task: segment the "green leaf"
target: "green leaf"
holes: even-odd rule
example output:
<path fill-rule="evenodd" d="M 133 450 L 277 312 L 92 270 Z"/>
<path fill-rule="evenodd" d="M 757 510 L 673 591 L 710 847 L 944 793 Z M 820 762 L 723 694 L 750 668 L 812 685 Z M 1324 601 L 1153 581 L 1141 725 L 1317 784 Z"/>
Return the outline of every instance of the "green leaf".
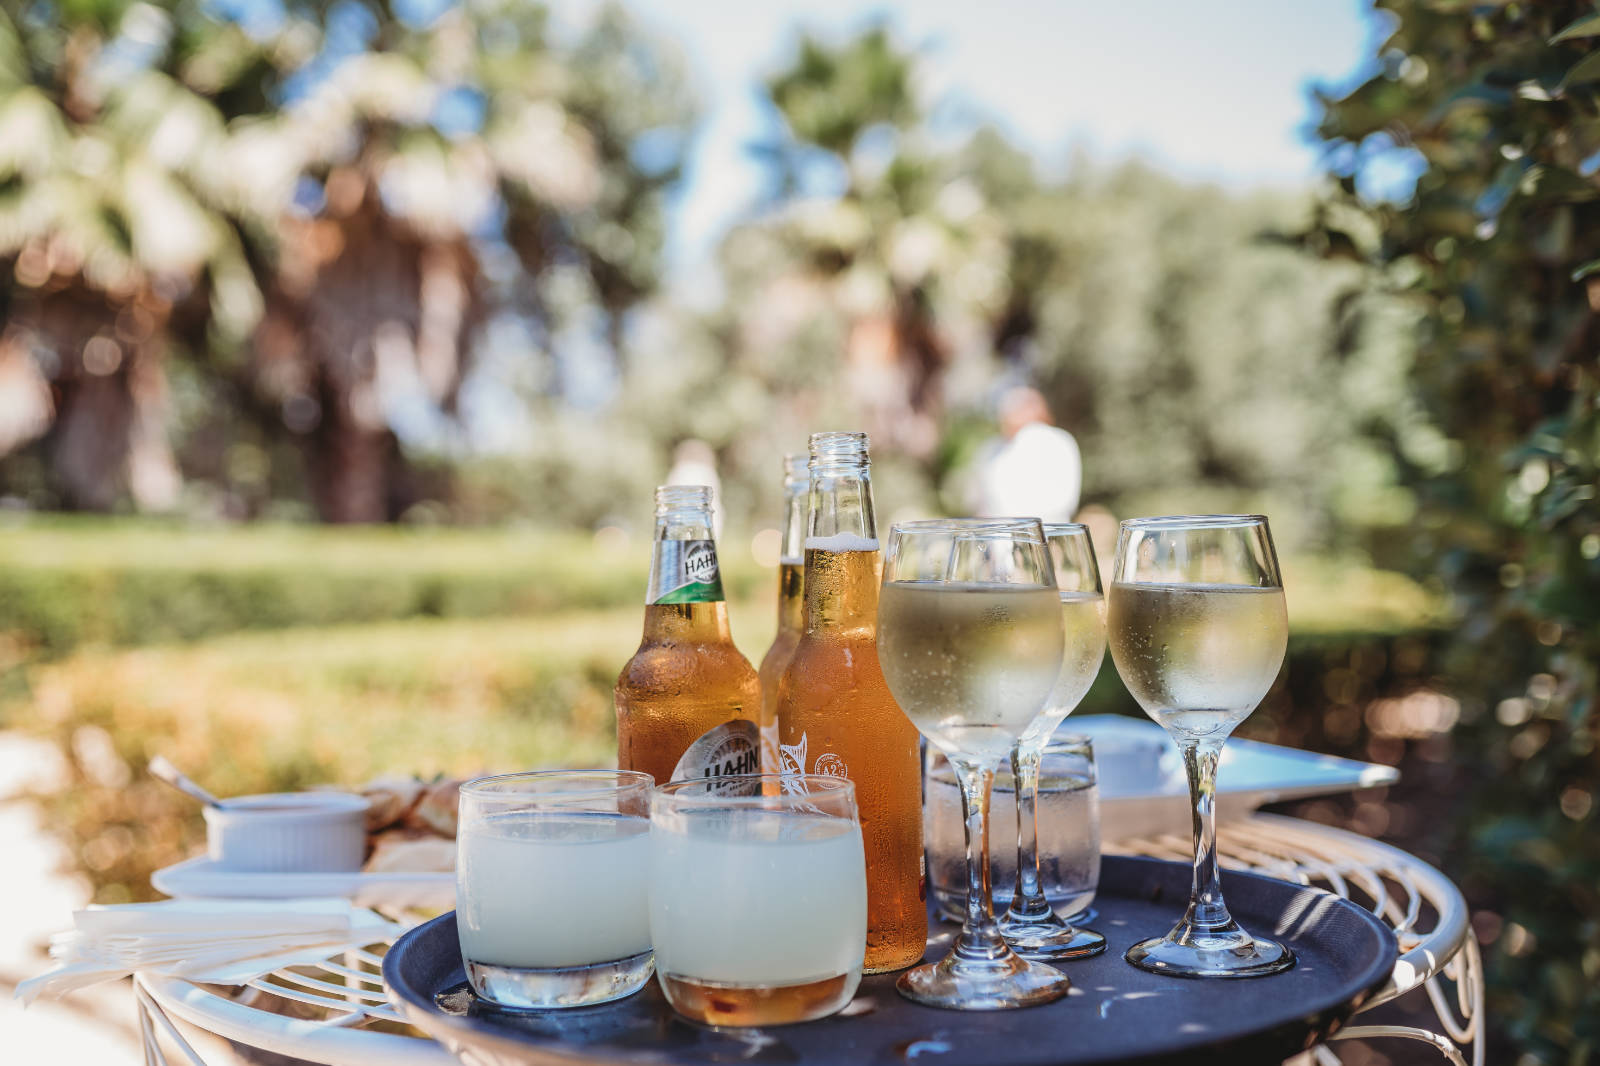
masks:
<path fill-rule="evenodd" d="M 1583 280 L 1592 275 L 1600 273 L 1600 258 L 1592 259 L 1576 268 L 1571 275 L 1571 280 L 1575 282 Z"/>
<path fill-rule="evenodd" d="M 1600 49 L 1586 56 L 1566 72 L 1559 87 L 1564 90 L 1570 86 L 1600 80 Z"/>
<path fill-rule="evenodd" d="M 1549 39 L 1549 43 L 1553 44 L 1572 39 L 1600 36 L 1600 11 L 1583 16 L 1575 20 Z"/>
<path fill-rule="evenodd" d="M 1486 109 L 1506 106 L 1514 100 L 1513 93 L 1506 88 L 1489 85 L 1478 81 L 1451 92 L 1428 112 L 1424 120 L 1425 125 L 1436 124 L 1452 112 L 1460 108 Z"/>
<path fill-rule="evenodd" d="M 1535 197 L 1546 202 L 1580 202 L 1594 199 L 1600 192 L 1594 182 L 1565 168 L 1543 164 L 1537 164 L 1527 169 L 1518 183 L 1518 192 L 1524 196 Z"/>

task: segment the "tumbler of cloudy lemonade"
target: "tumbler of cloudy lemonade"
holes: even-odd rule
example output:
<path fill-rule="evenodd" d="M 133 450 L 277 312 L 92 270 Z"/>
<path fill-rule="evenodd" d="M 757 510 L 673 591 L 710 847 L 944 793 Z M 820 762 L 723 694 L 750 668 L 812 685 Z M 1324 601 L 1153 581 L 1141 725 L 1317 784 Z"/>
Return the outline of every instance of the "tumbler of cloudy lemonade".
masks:
<path fill-rule="evenodd" d="M 470 781 L 461 788 L 457 870 L 457 924 L 468 981 L 478 995 L 502 1007 L 536 1009 L 584 1006 L 618 999 L 640 989 L 653 972 L 648 912 L 649 798 L 654 783 L 650 775 L 633 771 L 579 770 L 512 774 Z"/>
<path fill-rule="evenodd" d="M 717 1026 L 763 1026 L 808 1021 L 834 1013 L 848 1003 L 859 984 L 865 951 L 867 914 L 865 860 L 853 784 L 845 778 L 791 773 L 674 782 L 654 790 L 650 858 L 650 926 L 660 987 L 675 1010 L 694 1021 Z"/>

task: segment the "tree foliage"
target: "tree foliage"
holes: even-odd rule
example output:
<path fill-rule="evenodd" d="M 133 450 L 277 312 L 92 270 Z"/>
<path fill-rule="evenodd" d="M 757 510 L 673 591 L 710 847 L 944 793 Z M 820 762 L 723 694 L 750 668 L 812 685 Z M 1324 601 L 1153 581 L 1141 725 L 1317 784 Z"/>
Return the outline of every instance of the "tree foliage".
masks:
<path fill-rule="evenodd" d="M 1379 270 L 1378 283 L 1405 296 L 1420 313 L 1410 386 L 1421 420 L 1392 444 L 1422 507 L 1412 541 L 1418 566 L 1448 589 L 1458 621 L 1452 670 L 1463 706 L 1462 749 L 1481 788 L 1471 799 L 1452 866 L 1470 898 L 1487 906 L 1492 1015 L 1528 1050 L 1528 1062 L 1595 1062 L 1600 1042 L 1600 836 L 1595 833 L 1600 776 L 1600 674 L 1600 409 L 1600 277 L 1594 274 L 1600 243 L 1600 13 L 1582 2 L 1460 4 L 1421 0 L 1382 0 L 1394 30 L 1380 47 L 1377 73 L 1343 98 L 1327 100 L 1320 130 L 1342 175 L 1315 240 L 1322 249 L 1366 249 Z M 1364 196 L 1397 161 L 1420 172 L 1413 193 L 1397 203 Z M 1359 230 L 1375 220 L 1380 239 L 1369 243 Z"/>
<path fill-rule="evenodd" d="M 1367 435 L 1400 415 L 1407 354 L 1405 312 L 1379 294 L 1349 293 L 1360 267 L 1310 261 L 1276 236 L 1304 227 L 1313 203 L 1307 194 L 1239 193 L 1173 180 L 1137 163 L 1108 168 L 1079 160 L 1063 173 L 1047 171 L 992 127 L 955 141 L 936 135 L 926 116 L 936 109 L 918 95 L 917 61 L 881 29 L 838 43 L 803 36 L 790 63 L 767 80 L 784 133 L 762 151 L 788 195 L 728 236 L 721 253 L 730 296 L 720 329 L 740 371 L 759 377 L 790 406 L 813 413 L 842 391 L 902 481 L 894 503 L 958 513 L 967 506 L 962 467 L 980 437 L 993 432 L 994 400 L 1007 384 L 1036 383 L 1084 449 L 1085 499 L 1127 514 L 1189 508 L 1271 510 L 1286 541 L 1330 543 L 1350 531 L 1405 522 L 1409 501 L 1393 491 L 1394 463 Z M 729 456 L 760 452 L 771 421 L 756 415 Z M 808 192 L 797 177 L 821 158 L 839 180 Z"/>
<path fill-rule="evenodd" d="M 7 266 L 0 289 L 6 316 L 0 336 L 0 369 L 9 399 L 0 436 L 0 453 L 52 429 L 45 447 L 63 502 L 105 509 L 125 491 L 147 506 L 170 505 L 180 479 L 166 436 L 166 364 L 172 337 L 197 319 L 211 319 L 221 335 L 239 340 L 260 315 L 261 298 L 240 236 L 223 213 L 228 194 L 226 172 L 217 165 L 225 139 L 224 118 L 216 106 L 185 84 L 180 73 L 204 54 L 155 6 L 106 1 L 98 4 L 0 6 L 0 254 Z"/>
<path fill-rule="evenodd" d="M 351 0 L 290 6 L 46 2 L 0 11 L 0 224 L 9 312 L 0 369 L 33 389 L 29 417 L 1 417 L 0 453 L 47 432 L 35 450 L 45 474 L 33 479 L 43 500 L 106 509 L 130 488 L 135 503 L 159 509 L 174 504 L 179 479 L 167 432 L 192 441 L 184 467 L 227 488 L 233 514 L 252 515 L 299 484 L 326 520 L 384 520 L 404 509 L 413 479 L 399 436 L 446 437 L 482 329 L 498 317 L 521 323 L 536 362 L 572 320 L 615 343 L 623 313 L 656 287 L 663 239 L 662 194 L 677 174 L 693 110 L 673 54 L 639 33 L 617 9 L 601 10 L 585 33 L 558 41 L 541 6 L 510 0 L 408 7 Z M 140 443 L 168 475 L 164 492 L 140 492 Z"/>

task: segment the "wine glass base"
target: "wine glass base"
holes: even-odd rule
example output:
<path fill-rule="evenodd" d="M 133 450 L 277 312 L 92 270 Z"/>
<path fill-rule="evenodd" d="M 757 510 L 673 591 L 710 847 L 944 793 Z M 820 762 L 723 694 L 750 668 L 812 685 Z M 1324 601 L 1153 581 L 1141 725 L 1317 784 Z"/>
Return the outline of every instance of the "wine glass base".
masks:
<path fill-rule="evenodd" d="M 897 990 L 907 999 L 926 1006 L 958 1010 L 1006 1010 L 1045 1004 L 1064 997 L 1072 985 L 1066 976 L 1048 965 L 1030 961 L 1012 954 L 997 960 L 960 960 L 953 953 L 936 963 L 920 966 L 903 974 L 896 983 Z"/>
<path fill-rule="evenodd" d="M 1167 937 L 1150 939 L 1133 945 L 1125 954 L 1125 960 L 1132 965 L 1152 973 L 1188 978 L 1246 978 L 1270 975 L 1290 969 L 1297 962 L 1291 948 L 1272 940 L 1252 937 L 1242 931 L 1216 935 L 1190 935 L 1182 940 Z"/>
<path fill-rule="evenodd" d="M 1045 919 L 1033 920 L 1003 918 L 1000 922 L 1001 931 L 1007 943 L 1015 953 L 1026 959 L 1049 962 L 1088 958 L 1104 953 L 1106 946 L 1106 939 L 1098 932 L 1071 924 L 1052 914 Z"/>

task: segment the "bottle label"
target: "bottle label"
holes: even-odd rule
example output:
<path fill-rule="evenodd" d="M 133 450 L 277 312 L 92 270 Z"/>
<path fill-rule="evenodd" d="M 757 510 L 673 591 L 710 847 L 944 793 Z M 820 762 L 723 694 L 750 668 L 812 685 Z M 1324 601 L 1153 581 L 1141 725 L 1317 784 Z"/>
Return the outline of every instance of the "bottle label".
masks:
<path fill-rule="evenodd" d="M 653 582 L 648 602 L 652 604 L 680 604 L 724 601 L 725 597 L 720 579 L 720 570 L 714 541 L 710 539 L 688 540 L 658 540 L 655 545 L 656 559 L 652 574 Z"/>
<path fill-rule="evenodd" d="M 690 744 L 674 768 L 672 776 L 673 780 L 711 778 L 760 773 L 760 732 L 755 722 L 736 718 L 712 728 Z"/>
<path fill-rule="evenodd" d="M 808 735 L 803 732 L 799 743 L 795 745 L 778 745 L 780 752 L 780 773 L 787 775 L 794 775 L 812 773 L 849 779 L 848 766 L 840 756 L 831 752 L 822 752 L 817 755 L 813 764 L 808 768 L 807 759 Z"/>

